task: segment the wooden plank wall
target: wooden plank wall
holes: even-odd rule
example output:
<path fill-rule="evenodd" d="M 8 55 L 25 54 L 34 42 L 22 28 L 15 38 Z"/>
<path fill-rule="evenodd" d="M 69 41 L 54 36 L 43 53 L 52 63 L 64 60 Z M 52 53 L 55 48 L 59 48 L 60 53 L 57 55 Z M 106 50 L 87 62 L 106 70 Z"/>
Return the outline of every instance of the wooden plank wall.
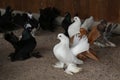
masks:
<path fill-rule="evenodd" d="M 119 22 L 120 24 L 120 0 L 0 0 L 0 8 L 4 8 L 8 5 L 12 6 L 13 9 L 18 10 L 26 11 L 30 11 L 34 12 L 39 13 L 39 9 L 42 8 L 48 7 L 50 6 L 54 6 L 59 9 L 62 13 L 63 16 L 66 11 L 69 11 L 72 15 L 73 17 L 77 12 L 78 14 L 81 18 L 85 18 L 91 16 L 91 15 L 96 19 L 94 20 L 99 20 L 103 18 L 109 20 L 107 21 Z"/>

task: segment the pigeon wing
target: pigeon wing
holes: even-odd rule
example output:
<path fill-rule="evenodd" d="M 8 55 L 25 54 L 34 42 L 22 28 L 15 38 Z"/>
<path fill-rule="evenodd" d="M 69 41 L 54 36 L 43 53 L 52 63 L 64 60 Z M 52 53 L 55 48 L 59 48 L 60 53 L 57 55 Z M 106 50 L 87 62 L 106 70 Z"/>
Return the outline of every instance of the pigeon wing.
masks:
<path fill-rule="evenodd" d="M 91 17 L 87 18 L 81 26 L 81 28 L 85 28 L 87 30 L 91 27 L 94 22 L 93 16 L 89 16 Z"/>
<path fill-rule="evenodd" d="M 79 41 L 78 44 L 72 47 L 71 46 L 71 51 L 72 51 L 74 55 L 78 55 L 78 54 L 83 52 L 89 50 L 89 45 L 87 36 L 83 36 Z"/>

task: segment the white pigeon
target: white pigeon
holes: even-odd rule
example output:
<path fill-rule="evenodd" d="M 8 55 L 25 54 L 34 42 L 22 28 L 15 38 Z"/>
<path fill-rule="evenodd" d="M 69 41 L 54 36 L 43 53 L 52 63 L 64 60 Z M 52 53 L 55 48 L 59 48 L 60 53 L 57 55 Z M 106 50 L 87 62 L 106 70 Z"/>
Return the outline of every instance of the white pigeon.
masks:
<path fill-rule="evenodd" d="M 60 35 L 59 33 L 57 37 L 60 41 L 60 42 L 54 46 L 53 50 L 55 57 L 60 61 L 58 62 L 53 66 L 56 68 L 64 68 L 65 64 L 67 67 L 65 70 L 66 73 L 69 74 L 73 75 L 73 73 L 76 73 L 80 71 L 81 70 L 83 69 L 76 66 L 78 65 L 75 64 L 83 64 L 83 61 L 78 59 L 77 58 L 73 53 L 70 48 L 69 45 L 69 38 L 62 33 L 60 33 Z"/>
<path fill-rule="evenodd" d="M 77 35 L 74 35 L 73 43 L 71 47 L 71 50 L 75 56 L 76 56 L 81 53 L 89 50 L 90 45 L 89 45 L 87 36 L 85 35 L 84 35 L 80 38 L 79 34 L 75 34 Z"/>
<path fill-rule="evenodd" d="M 80 31 L 81 21 L 79 17 L 75 16 L 73 19 L 74 22 L 68 27 L 68 33 L 70 37 L 74 36 L 75 34 L 80 33 Z"/>
<path fill-rule="evenodd" d="M 93 16 L 88 17 L 90 18 L 85 19 L 85 20 L 81 26 L 81 28 L 85 28 L 86 30 L 90 29 L 90 28 L 94 22 Z"/>

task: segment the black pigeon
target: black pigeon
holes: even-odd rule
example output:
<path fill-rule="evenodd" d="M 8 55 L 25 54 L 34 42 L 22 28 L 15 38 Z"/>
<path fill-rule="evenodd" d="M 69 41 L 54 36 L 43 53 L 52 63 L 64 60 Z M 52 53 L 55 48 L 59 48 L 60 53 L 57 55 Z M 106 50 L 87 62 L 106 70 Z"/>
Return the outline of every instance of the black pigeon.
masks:
<path fill-rule="evenodd" d="M 54 32 L 56 27 L 54 24 L 55 18 L 59 16 L 60 15 L 60 11 L 54 7 L 48 7 L 44 9 L 40 9 L 40 15 L 39 19 L 40 27 L 44 30 L 51 30 L 49 31 Z"/>
<path fill-rule="evenodd" d="M 37 57 L 38 58 L 42 56 L 38 54 L 40 53 L 36 52 L 38 53 L 32 53 L 35 48 L 37 43 L 36 42 L 35 38 L 31 35 L 31 27 L 29 27 L 26 23 L 24 31 L 22 33 L 22 37 L 20 40 L 16 37 L 17 36 L 12 33 L 13 32 L 9 33 L 5 33 L 4 37 L 5 39 L 6 40 L 12 44 L 15 50 L 15 52 L 10 54 L 9 56 L 11 60 L 11 61 L 24 60 L 25 60 L 31 57 L 32 56 Z"/>
<path fill-rule="evenodd" d="M 17 13 L 15 15 L 14 13 L 13 19 L 13 23 L 19 27 L 23 27 L 28 21 L 28 17 L 26 13 L 21 13 L 23 14 Z"/>
<path fill-rule="evenodd" d="M 71 14 L 68 12 L 66 12 L 64 19 L 62 22 L 62 27 L 64 28 L 65 32 L 64 34 L 69 37 L 68 33 L 68 29 L 69 25 L 73 24 L 72 23 L 71 18 Z"/>
<path fill-rule="evenodd" d="M 38 24 L 39 24 L 38 20 L 34 18 L 31 12 L 28 12 L 27 14 L 28 18 L 27 22 L 30 23 L 31 27 L 32 25 L 32 29 L 35 28 L 37 29 L 38 28 Z"/>
<path fill-rule="evenodd" d="M 13 15 L 12 17 L 12 13 L 13 11 L 10 6 L 8 6 L 7 8 L 6 6 L 5 12 L 2 16 L 1 14 L 0 21 L 0 32 L 5 32 L 10 31 L 16 29 L 16 24 L 15 26 L 12 22 Z"/>
<path fill-rule="evenodd" d="M 34 28 L 38 28 L 38 24 L 39 24 L 38 20 L 33 17 L 31 12 L 27 12 L 29 13 L 21 13 L 23 14 L 18 13 L 14 14 L 13 21 L 13 23 L 17 25 L 18 26 L 22 27 L 27 23 L 28 23 L 32 26 L 32 30 Z"/>

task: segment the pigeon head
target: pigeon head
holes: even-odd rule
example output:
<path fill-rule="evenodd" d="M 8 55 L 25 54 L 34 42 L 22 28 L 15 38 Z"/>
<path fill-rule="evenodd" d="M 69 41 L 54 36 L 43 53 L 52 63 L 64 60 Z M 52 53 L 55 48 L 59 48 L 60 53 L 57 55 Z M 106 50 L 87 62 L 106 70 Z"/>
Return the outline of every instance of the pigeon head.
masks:
<path fill-rule="evenodd" d="M 24 28 L 29 31 L 31 32 L 32 28 L 31 24 L 28 23 L 24 25 Z"/>
<path fill-rule="evenodd" d="M 71 19 L 71 14 L 68 12 L 66 12 L 65 15 L 65 17 L 70 17 Z"/>
<path fill-rule="evenodd" d="M 100 21 L 100 24 L 97 25 L 97 29 L 102 33 L 105 32 L 105 29 L 107 25 L 107 21 L 103 19 L 103 20 Z"/>
<path fill-rule="evenodd" d="M 11 6 L 7 6 L 6 9 L 6 13 L 12 13 L 13 11 L 11 8 Z"/>
<path fill-rule="evenodd" d="M 62 39 L 65 35 L 61 33 L 59 33 L 57 37 L 58 39 Z"/>
<path fill-rule="evenodd" d="M 71 14 L 68 12 L 66 12 L 65 17 L 65 19 L 69 21 L 71 24 Z"/>
<path fill-rule="evenodd" d="M 80 22 L 80 18 L 76 16 L 73 18 L 73 22 Z"/>
<path fill-rule="evenodd" d="M 57 37 L 57 39 L 59 39 L 61 41 L 69 41 L 68 37 L 63 34 L 64 33 L 59 33 Z"/>

